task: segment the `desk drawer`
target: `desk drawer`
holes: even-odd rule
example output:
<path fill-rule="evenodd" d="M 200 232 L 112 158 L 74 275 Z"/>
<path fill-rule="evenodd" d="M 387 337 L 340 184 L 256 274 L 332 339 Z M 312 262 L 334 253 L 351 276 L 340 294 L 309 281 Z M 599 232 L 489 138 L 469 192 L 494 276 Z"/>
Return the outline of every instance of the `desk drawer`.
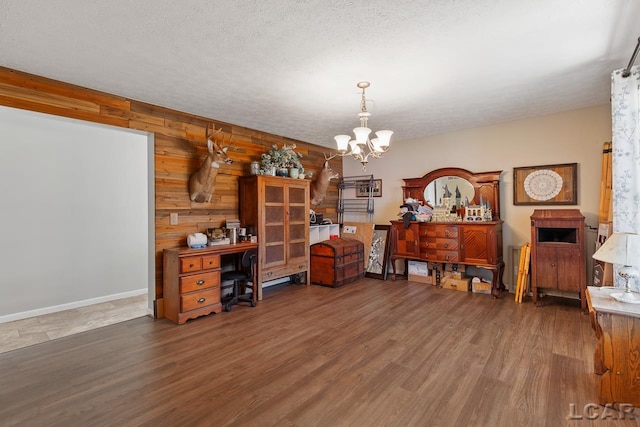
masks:
<path fill-rule="evenodd" d="M 181 295 L 180 300 L 181 312 L 185 312 L 196 309 L 212 305 L 220 302 L 220 287 L 215 287 L 207 290 Z"/>
<path fill-rule="evenodd" d="M 180 287 L 179 291 L 181 294 L 213 287 L 215 286 L 219 286 L 220 282 L 220 274 L 217 270 L 216 272 L 212 272 L 187 276 L 180 277 Z"/>
<path fill-rule="evenodd" d="M 219 268 L 220 266 L 220 256 L 218 255 L 211 255 L 207 256 L 203 256 L 202 259 L 202 266 L 203 270 L 207 270 Z"/>
<path fill-rule="evenodd" d="M 191 256 L 189 257 L 180 258 L 180 272 L 183 273 L 197 272 L 202 270 L 202 256 Z"/>

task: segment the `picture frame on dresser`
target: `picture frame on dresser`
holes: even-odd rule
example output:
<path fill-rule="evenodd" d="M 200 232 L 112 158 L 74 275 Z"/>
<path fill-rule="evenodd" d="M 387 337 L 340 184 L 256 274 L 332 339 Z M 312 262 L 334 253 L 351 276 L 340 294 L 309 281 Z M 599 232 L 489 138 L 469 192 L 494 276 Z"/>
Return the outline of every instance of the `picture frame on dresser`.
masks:
<path fill-rule="evenodd" d="M 367 266 L 365 272 L 365 277 L 369 277 L 386 280 L 387 274 L 387 263 L 389 258 L 390 238 L 390 232 L 391 226 L 389 225 L 375 224 L 371 245 L 371 250 L 368 259 Z"/>
<path fill-rule="evenodd" d="M 558 164 L 523 167 L 513 167 L 513 205 L 577 205 L 577 163 L 567 163 L 565 164 Z"/>

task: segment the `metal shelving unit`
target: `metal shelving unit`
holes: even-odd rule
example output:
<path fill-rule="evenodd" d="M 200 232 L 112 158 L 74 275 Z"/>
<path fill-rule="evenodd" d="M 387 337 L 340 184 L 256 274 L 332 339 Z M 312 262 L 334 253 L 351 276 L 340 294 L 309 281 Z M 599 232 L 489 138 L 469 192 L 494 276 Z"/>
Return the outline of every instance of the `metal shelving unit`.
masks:
<path fill-rule="evenodd" d="M 344 221 L 344 213 L 367 213 L 369 222 L 372 222 L 374 207 L 373 193 L 374 179 L 373 175 L 361 175 L 357 176 L 343 177 L 338 184 L 339 194 L 337 213 L 338 213 L 338 222 L 341 226 Z M 368 197 L 352 199 L 345 199 L 344 194 L 344 189 L 354 189 L 354 192 L 364 188 L 367 190 Z"/>

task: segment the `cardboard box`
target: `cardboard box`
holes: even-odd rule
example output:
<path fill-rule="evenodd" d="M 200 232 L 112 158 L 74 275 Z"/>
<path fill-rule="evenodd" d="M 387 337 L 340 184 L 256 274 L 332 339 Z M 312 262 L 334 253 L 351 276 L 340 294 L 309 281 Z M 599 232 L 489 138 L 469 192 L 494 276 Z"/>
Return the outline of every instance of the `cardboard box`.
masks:
<path fill-rule="evenodd" d="M 455 279 L 461 280 L 461 279 L 465 278 L 464 273 L 465 272 L 455 271 L 447 271 L 445 270 L 444 274 L 443 272 L 443 277 L 451 277 Z"/>
<path fill-rule="evenodd" d="M 473 279 L 471 284 L 472 290 L 472 292 L 475 293 L 487 294 L 491 294 L 492 286 L 492 285 L 493 284 L 480 281 L 473 281 Z"/>
<path fill-rule="evenodd" d="M 452 289 L 465 292 L 468 292 L 471 281 L 471 278 L 456 279 L 450 276 L 446 276 L 441 279 L 441 284 L 442 288 L 448 289 Z"/>
<path fill-rule="evenodd" d="M 434 282 L 433 276 L 431 275 L 425 277 L 425 276 L 418 275 L 408 274 L 408 281 L 416 282 L 421 283 L 432 285 Z"/>
<path fill-rule="evenodd" d="M 429 277 L 429 272 L 428 263 L 419 261 L 409 260 L 408 263 L 408 275 L 416 276 Z"/>
<path fill-rule="evenodd" d="M 464 273 L 466 268 L 467 267 L 463 264 L 451 263 L 446 263 L 445 268 L 445 272 L 455 272 Z"/>

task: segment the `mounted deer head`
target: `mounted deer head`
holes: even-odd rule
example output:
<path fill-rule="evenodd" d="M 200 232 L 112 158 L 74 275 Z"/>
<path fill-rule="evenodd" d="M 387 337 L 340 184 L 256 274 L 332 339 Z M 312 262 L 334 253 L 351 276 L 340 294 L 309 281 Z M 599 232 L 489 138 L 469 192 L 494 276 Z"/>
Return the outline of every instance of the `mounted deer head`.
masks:
<path fill-rule="evenodd" d="M 334 178 L 338 178 L 339 174 L 329 167 L 329 161 L 337 155 L 335 154 L 327 158 L 327 156 L 323 153 L 325 160 L 323 168 L 319 173 L 316 180 L 312 182 L 310 187 L 311 205 L 316 206 L 320 205 L 324 201 L 330 180 Z"/>
<path fill-rule="evenodd" d="M 226 154 L 228 147 L 218 143 L 214 139 L 223 129 L 216 130 L 210 134 L 208 125 L 205 134 L 207 139 L 208 155 L 205 159 L 200 168 L 191 175 L 189 183 L 190 200 L 199 203 L 209 203 L 215 190 L 215 181 L 219 168 L 221 164 L 230 164 L 234 161 Z M 222 137 L 224 143 L 224 133 Z"/>

